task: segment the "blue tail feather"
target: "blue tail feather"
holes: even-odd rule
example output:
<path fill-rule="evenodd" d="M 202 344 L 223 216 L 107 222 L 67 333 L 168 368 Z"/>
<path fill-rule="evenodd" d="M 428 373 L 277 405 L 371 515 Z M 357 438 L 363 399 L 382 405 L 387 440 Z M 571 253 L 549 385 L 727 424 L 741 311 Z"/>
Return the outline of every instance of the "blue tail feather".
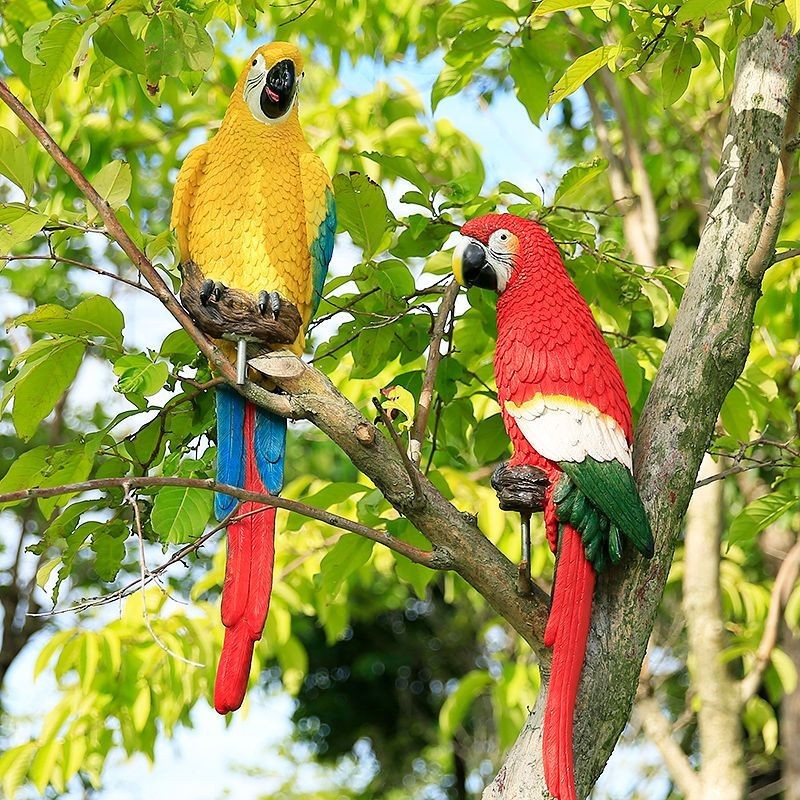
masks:
<path fill-rule="evenodd" d="M 271 494 L 278 494 L 283 485 L 285 446 L 287 423 L 286 418 L 271 413 L 261 408 L 256 408 L 255 440 L 254 447 L 258 470 L 264 485 Z"/>
<path fill-rule="evenodd" d="M 216 392 L 217 438 L 217 481 L 241 488 L 244 483 L 244 445 L 243 436 L 245 399 L 238 393 L 227 388 L 218 388 Z M 217 493 L 215 497 L 215 516 L 221 521 L 236 507 L 238 500 L 230 496 Z"/>

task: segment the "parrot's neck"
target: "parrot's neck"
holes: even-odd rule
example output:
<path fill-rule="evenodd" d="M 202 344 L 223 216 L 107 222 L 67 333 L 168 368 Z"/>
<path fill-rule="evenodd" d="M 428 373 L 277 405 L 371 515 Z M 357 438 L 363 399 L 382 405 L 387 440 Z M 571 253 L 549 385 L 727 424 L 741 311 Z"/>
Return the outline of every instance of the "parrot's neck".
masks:
<path fill-rule="evenodd" d="M 225 138 L 230 137 L 238 139 L 252 147 L 264 147 L 272 145 L 277 145 L 282 141 L 304 139 L 299 121 L 298 110 L 296 101 L 286 118 L 272 124 L 265 123 L 255 119 L 243 100 L 234 92 L 219 131 L 218 136 Z"/>

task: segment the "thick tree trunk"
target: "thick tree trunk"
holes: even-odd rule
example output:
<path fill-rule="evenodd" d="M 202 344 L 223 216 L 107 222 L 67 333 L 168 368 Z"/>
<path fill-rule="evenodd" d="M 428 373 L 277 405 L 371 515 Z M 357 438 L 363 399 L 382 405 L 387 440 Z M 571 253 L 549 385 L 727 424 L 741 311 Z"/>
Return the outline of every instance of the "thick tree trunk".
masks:
<path fill-rule="evenodd" d="M 695 478 L 724 398 L 742 370 L 749 350 L 754 308 L 760 292 L 761 277 L 771 260 L 784 201 L 783 192 L 772 191 L 781 176 L 785 126 L 798 71 L 798 42 L 788 33 L 778 36 L 770 22 L 740 46 L 727 133 L 708 220 L 668 346 L 641 419 L 636 442 L 636 475 L 656 536 L 656 554 L 649 564 L 634 554 L 599 581 L 576 718 L 575 749 L 579 796 L 586 796 L 602 770 L 628 718 L 646 646 L 671 562 L 675 541 L 694 486 Z M 541 718 L 547 683 L 546 673 L 534 710 L 493 783 L 484 791 L 484 800 L 549 798 L 542 775 Z"/>

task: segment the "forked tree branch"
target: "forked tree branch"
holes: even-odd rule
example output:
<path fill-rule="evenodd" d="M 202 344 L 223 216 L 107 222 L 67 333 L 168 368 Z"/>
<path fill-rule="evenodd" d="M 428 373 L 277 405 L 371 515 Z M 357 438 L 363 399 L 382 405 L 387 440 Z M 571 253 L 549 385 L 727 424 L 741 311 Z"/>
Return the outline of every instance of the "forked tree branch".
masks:
<path fill-rule="evenodd" d="M 499 615 L 504 617 L 538 654 L 544 664 L 549 663 L 549 653 L 542 644 L 548 605 L 547 595 L 537 586 L 529 597 L 516 594 L 516 568 L 478 528 L 474 516 L 456 509 L 424 475 L 420 477 L 421 497 L 415 492 L 402 460 L 392 445 L 358 409 L 344 397 L 322 373 L 289 355 L 281 355 L 298 362 L 291 378 L 274 376 L 275 382 L 285 394 L 269 392 L 249 381 L 236 387 L 233 367 L 211 341 L 205 337 L 169 289 L 152 264 L 126 233 L 110 207 L 39 122 L 0 79 L 0 96 L 97 209 L 109 233 L 148 282 L 158 298 L 193 339 L 216 372 L 251 402 L 274 413 L 294 419 L 308 419 L 343 449 L 357 468 L 373 481 L 389 502 L 425 536 L 440 556 L 451 560 L 452 568 L 484 597 Z"/>

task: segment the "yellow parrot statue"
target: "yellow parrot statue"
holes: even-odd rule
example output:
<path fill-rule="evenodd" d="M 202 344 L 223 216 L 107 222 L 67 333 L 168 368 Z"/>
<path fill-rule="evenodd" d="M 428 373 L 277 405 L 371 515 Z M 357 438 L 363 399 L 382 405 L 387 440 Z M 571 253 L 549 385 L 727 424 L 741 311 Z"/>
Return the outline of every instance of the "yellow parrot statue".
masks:
<path fill-rule="evenodd" d="M 177 235 L 181 261 L 193 260 L 206 278 L 199 295 L 203 305 L 221 300 L 228 286 L 257 295 L 260 313 L 280 315 L 282 297 L 297 307 L 305 327 L 318 306 L 333 247 L 336 217 L 331 180 L 324 166 L 305 140 L 298 118 L 298 92 L 303 75 L 302 53 L 290 43 L 274 42 L 258 49 L 245 67 L 232 94 L 219 132 L 209 141 L 193 149 L 185 159 L 175 185 L 171 224 Z M 227 559 L 221 613 L 226 632 L 215 683 L 214 706 L 221 715 L 238 709 L 245 695 L 255 642 L 261 638 L 269 607 L 274 559 L 275 508 L 244 502 L 228 529 Z M 228 387 L 217 389 L 217 480 L 256 492 L 278 494 L 282 488 L 286 429 L 286 420 L 249 403 Z M 217 494 L 214 512 L 222 520 L 237 506 L 235 498 Z M 291 348 L 298 356 L 304 349 L 305 340 L 303 328 Z M 219 343 L 232 360 L 236 355 L 230 343 Z"/>

